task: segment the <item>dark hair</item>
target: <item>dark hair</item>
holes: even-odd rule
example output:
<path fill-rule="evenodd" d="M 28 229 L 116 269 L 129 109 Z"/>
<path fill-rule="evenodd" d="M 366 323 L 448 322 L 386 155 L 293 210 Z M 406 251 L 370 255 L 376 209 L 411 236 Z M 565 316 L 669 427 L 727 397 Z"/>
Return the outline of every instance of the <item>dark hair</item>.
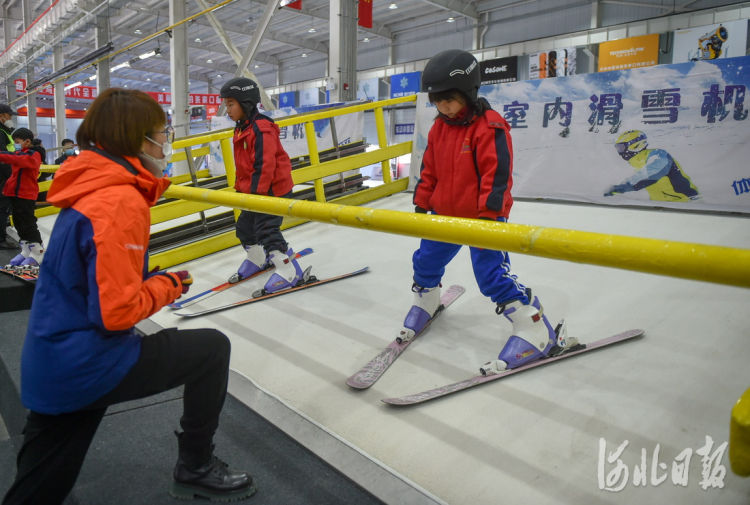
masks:
<path fill-rule="evenodd" d="M 19 128 L 12 131 L 11 135 L 13 139 L 32 140 L 33 142 L 34 136 L 32 131 L 27 128 Z"/>
<path fill-rule="evenodd" d="M 142 91 L 117 88 L 109 88 L 100 94 L 90 106 L 76 134 L 77 143 L 80 149 L 89 149 L 93 146 L 98 146 L 110 154 L 117 156 L 135 156 L 139 154 L 145 137 L 151 135 L 155 128 L 160 128 L 166 124 L 166 116 L 160 105 L 149 95 Z"/>
<path fill-rule="evenodd" d="M 75 141 L 71 139 L 67 138 L 66 138 L 61 141 L 61 145 L 65 145 L 66 143 L 75 144 Z"/>
<path fill-rule="evenodd" d="M 455 99 L 458 97 L 462 98 L 468 106 L 472 103 L 464 93 L 457 89 L 448 89 L 440 92 L 428 93 L 428 98 L 430 103 L 434 104 L 440 101 Z"/>

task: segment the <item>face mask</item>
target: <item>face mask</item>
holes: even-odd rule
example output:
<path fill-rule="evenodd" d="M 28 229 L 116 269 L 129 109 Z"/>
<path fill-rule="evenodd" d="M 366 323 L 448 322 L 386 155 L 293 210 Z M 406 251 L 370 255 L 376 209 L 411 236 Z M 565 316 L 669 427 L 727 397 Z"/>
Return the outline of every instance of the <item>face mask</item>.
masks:
<path fill-rule="evenodd" d="M 147 136 L 145 138 L 156 145 L 160 146 L 165 158 L 169 157 L 172 154 L 173 150 L 171 142 L 168 141 L 162 144 L 159 143 Z"/>
<path fill-rule="evenodd" d="M 22 145 L 19 143 L 14 143 L 14 147 L 16 151 L 21 151 L 22 149 Z"/>
<path fill-rule="evenodd" d="M 64 154 L 70 156 L 75 154 L 75 150 L 71 148 L 70 149 L 66 149 L 64 150 Z"/>
<path fill-rule="evenodd" d="M 2 123 L 9 128 L 13 128 L 14 124 L 12 119 L 8 119 Z"/>

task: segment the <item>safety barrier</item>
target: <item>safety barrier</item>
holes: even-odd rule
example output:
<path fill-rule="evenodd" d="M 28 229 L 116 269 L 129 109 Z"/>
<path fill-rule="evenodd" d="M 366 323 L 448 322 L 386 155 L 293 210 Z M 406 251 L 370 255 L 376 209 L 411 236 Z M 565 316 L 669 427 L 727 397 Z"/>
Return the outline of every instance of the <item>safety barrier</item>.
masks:
<path fill-rule="evenodd" d="M 708 245 L 642 238 L 461 218 L 306 201 L 225 192 L 179 186 L 169 187 L 165 194 L 170 197 L 203 202 L 283 216 L 290 216 L 339 225 L 410 236 L 569 261 L 750 288 L 750 250 Z M 165 263 L 160 259 L 153 262 L 164 267 Z"/>

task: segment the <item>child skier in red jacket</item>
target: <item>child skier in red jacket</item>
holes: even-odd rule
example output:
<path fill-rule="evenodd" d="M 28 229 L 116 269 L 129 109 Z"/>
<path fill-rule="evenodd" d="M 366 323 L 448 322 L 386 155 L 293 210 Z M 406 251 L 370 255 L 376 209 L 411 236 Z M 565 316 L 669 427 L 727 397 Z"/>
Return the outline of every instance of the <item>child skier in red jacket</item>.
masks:
<path fill-rule="evenodd" d="M 220 96 L 224 100 L 228 116 L 236 122 L 233 141 L 236 170 L 235 188 L 237 192 L 290 198 L 292 190 L 291 162 L 279 139 L 279 129 L 272 119 L 260 113 L 256 107 L 260 100 L 260 92 L 257 84 L 248 78 L 238 77 L 230 80 L 221 87 Z M 236 273 L 230 278 L 230 282 L 237 282 L 273 265 L 276 270 L 264 286 L 266 292 L 274 292 L 293 287 L 302 279 L 303 273 L 280 230 L 283 217 L 242 210 L 236 224 L 236 233 L 247 255 Z"/>
<path fill-rule="evenodd" d="M 42 162 L 42 157 L 32 144 L 34 137 L 33 133 L 27 128 L 18 128 L 11 133 L 16 147 L 14 152 L 0 152 L 0 162 L 10 165 L 12 169 L 11 175 L 5 184 L 2 191 L 3 195 L 10 200 L 14 225 L 20 238 L 21 252 L 10 260 L 10 266 L 38 266 L 42 261 L 44 253 L 41 237 L 34 212 L 39 191 L 38 184 L 39 169 Z"/>
<path fill-rule="evenodd" d="M 480 70 L 476 58 L 465 50 L 447 50 L 430 59 L 422 74 L 422 92 L 428 92 L 430 102 L 436 105 L 439 113 L 430 131 L 418 182 L 413 197 L 416 211 L 459 217 L 485 219 L 506 222 L 513 202 L 511 194 L 513 153 L 508 124 L 500 114 L 493 110 L 485 99 L 477 97 L 480 81 Z M 512 334 L 496 359 L 481 367 L 482 373 L 493 373 L 517 367 L 548 355 L 554 348 L 564 346 L 564 331 L 555 332 L 545 316 L 539 301 L 510 271 L 510 260 L 507 252 L 471 247 L 470 251 L 475 277 L 481 292 L 497 304 L 496 313 L 504 316 L 514 325 Z M 460 250 L 460 245 L 423 239 L 413 256 L 414 278 L 414 301 L 399 336 L 402 341 L 408 341 L 421 331 L 440 307 L 440 282 L 446 266 Z"/>

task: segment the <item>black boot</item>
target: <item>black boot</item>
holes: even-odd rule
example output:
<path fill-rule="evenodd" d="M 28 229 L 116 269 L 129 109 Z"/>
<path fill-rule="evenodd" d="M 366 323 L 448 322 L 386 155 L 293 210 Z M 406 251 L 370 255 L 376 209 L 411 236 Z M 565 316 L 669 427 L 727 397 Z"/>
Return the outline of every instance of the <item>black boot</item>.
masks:
<path fill-rule="evenodd" d="M 170 492 L 173 497 L 181 499 L 189 499 L 202 498 L 214 501 L 232 501 L 245 499 L 253 495 L 256 491 L 252 477 L 244 472 L 235 472 L 229 469 L 227 464 L 213 454 L 213 447 L 209 442 L 207 450 L 196 450 L 186 444 L 182 433 L 178 434 L 179 457 L 173 473 L 174 480 Z"/>

